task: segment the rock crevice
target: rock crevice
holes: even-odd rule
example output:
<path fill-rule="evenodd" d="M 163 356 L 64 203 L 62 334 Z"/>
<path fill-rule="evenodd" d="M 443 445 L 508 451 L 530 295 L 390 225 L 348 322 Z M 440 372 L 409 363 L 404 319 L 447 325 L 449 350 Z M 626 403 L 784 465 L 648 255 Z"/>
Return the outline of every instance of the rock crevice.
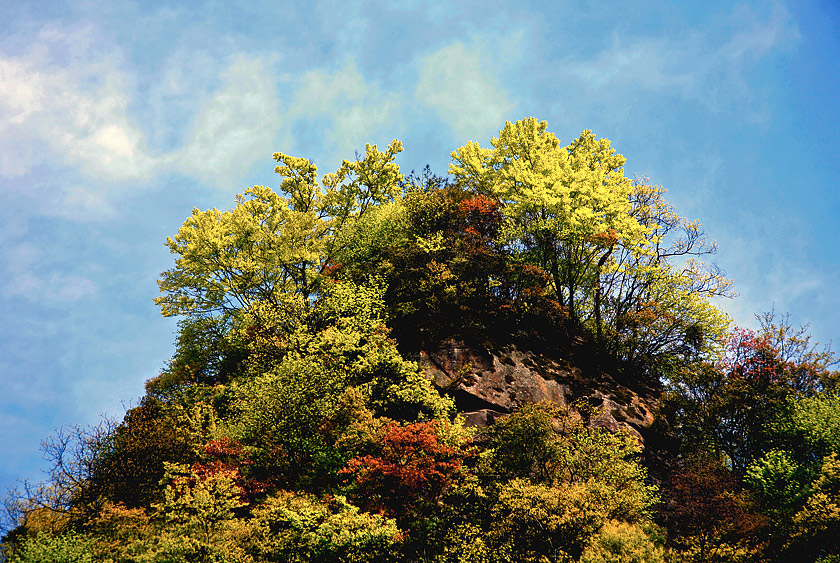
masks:
<path fill-rule="evenodd" d="M 632 389 L 617 382 L 606 373 L 583 374 L 580 369 L 562 361 L 511 346 L 492 351 L 468 345 L 462 341 L 449 339 L 434 351 L 421 351 L 419 359 L 420 366 L 437 387 L 450 394 L 455 400 L 459 410 L 465 414 L 467 425 L 482 426 L 492 424 L 495 419 L 530 403 L 547 402 L 577 410 L 579 405 L 586 404 L 594 408 L 589 424 L 607 428 L 613 431 L 623 428 L 641 439 L 640 431 L 652 424 L 658 399 L 654 394 Z"/>

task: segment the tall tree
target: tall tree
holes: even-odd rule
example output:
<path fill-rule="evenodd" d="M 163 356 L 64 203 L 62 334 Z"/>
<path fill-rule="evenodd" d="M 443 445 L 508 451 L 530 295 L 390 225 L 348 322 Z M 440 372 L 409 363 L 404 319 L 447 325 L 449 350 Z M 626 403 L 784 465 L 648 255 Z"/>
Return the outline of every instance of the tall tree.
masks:
<path fill-rule="evenodd" d="M 273 305 L 304 307 L 318 291 L 322 275 L 334 255 L 341 240 L 340 233 L 372 206 L 386 202 L 399 193 L 402 176 L 393 158 L 402 150 L 401 142 L 394 140 L 383 153 L 374 145 L 367 145 L 364 157 L 353 162 L 345 160 L 336 173 L 326 175 L 322 183 L 317 182 L 317 167 L 306 159 L 275 153 L 274 158 L 280 163 L 274 170 L 284 177 L 280 189 L 284 196 L 265 186 L 254 186 L 236 197 L 236 206 L 229 211 L 195 209 L 174 238 L 169 238 L 166 244 L 177 257 L 175 267 L 162 273 L 159 286 L 164 295 L 155 299 L 165 316 L 181 315 L 194 316 L 217 315 L 229 316 L 238 311 L 250 309 L 257 302 Z"/>
<path fill-rule="evenodd" d="M 514 123 L 507 122 L 497 138 L 491 139 L 492 149 L 483 149 L 473 141 L 453 152 L 450 170 L 457 180 L 469 183 L 479 191 L 497 198 L 502 202 L 507 223 L 502 235 L 506 242 L 528 254 L 532 260 L 550 274 L 553 287 L 563 305 L 568 308 L 573 318 L 583 319 L 587 299 L 590 307 L 598 284 L 598 275 L 617 244 L 637 252 L 646 252 L 647 242 L 645 235 L 648 229 L 631 216 L 630 197 L 633 185 L 623 174 L 624 157 L 616 154 L 606 139 L 596 140 L 591 131 L 584 131 L 579 138 L 565 148 L 547 128 L 547 123 L 527 118 Z"/>
<path fill-rule="evenodd" d="M 485 149 L 473 141 L 453 152 L 450 171 L 458 181 L 499 200 L 505 220 L 499 239 L 512 251 L 548 273 L 550 288 L 576 324 L 591 329 L 600 345 L 608 344 L 609 337 L 631 343 L 632 354 L 649 357 L 659 352 L 672 353 L 687 341 L 705 344 L 723 335 L 729 320 L 707 301 L 710 296 L 729 295 L 729 283 L 715 268 L 686 258 L 715 251 L 714 243 L 707 243 L 699 224 L 679 217 L 663 198 L 663 189 L 624 177 L 625 158 L 615 152 L 606 138 L 598 140 L 587 130 L 565 148 L 547 128 L 547 123 L 528 118 L 506 125 Z M 613 330 L 623 322 L 623 330 Z"/>

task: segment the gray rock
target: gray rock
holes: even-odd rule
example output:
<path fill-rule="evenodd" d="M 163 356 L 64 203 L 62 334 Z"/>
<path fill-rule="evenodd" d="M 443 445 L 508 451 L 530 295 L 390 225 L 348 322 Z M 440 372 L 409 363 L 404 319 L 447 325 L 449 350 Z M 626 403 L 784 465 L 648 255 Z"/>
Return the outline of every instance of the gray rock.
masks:
<path fill-rule="evenodd" d="M 553 359 L 511 346 L 495 351 L 470 347 L 461 341 L 449 339 L 436 352 L 421 351 L 419 361 L 421 367 L 436 386 L 452 395 L 470 426 L 488 426 L 498 417 L 511 412 L 527 403 L 547 402 L 576 410 L 576 405 L 583 403 L 596 407 L 588 423 L 614 431 L 623 428 L 641 439 L 640 429 L 652 424 L 658 399 L 654 394 L 642 394 L 616 382 L 608 374 L 598 373 L 595 379 L 591 375 L 584 377 L 579 369 L 558 359 Z"/>

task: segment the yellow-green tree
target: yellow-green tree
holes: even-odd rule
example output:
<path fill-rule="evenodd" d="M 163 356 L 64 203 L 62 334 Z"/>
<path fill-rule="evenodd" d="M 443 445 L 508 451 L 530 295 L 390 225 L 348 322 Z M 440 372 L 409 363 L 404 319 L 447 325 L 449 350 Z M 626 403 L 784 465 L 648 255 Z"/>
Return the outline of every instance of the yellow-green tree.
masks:
<path fill-rule="evenodd" d="M 175 237 L 166 241 L 170 251 L 177 256 L 175 267 L 162 273 L 159 286 L 164 295 L 155 299 L 165 316 L 181 315 L 198 316 L 222 314 L 227 315 L 252 308 L 255 303 L 267 303 L 276 307 L 305 307 L 312 296 L 317 294 L 324 269 L 329 265 L 341 240 L 340 234 L 354 221 L 371 207 L 389 200 L 399 193 L 402 176 L 393 158 L 402 150 L 401 142 L 394 140 L 383 153 L 374 145 L 367 145 L 364 157 L 354 162 L 344 161 L 336 173 L 326 175 L 322 183 L 318 182 L 316 166 L 306 159 L 275 153 L 274 158 L 280 163 L 274 170 L 284 178 L 280 187 L 283 196 L 264 186 L 254 186 L 236 197 L 236 206 L 228 211 L 194 209 Z"/>
<path fill-rule="evenodd" d="M 507 122 L 497 138 L 491 139 L 492 149 L 484 149 L 473 141 L 453 152 L 450 170 L 457 180 L 468 183 L 476 189 L 501 200 L 507 221 L 503 234 L 505 241 L 528 255 L 530 259 L 550 274 L 553 288 L 561 302 L 575 319 L 583 319 L 587 308 L 597 314 L 598 275 L 617 244 L 638 253 L 647 251 L 646 227 L 632 217 L 629 199 L 633 189 L 631 181 L 623 176 L 624 157 L 615 153 L 607 139 L 596 140 L 591 131 L 584 131 L 578 139 L 564 147 L 553 133 L 547 131 L 547 123 L 528 118 L 513 123 Z"/>
<path fill-rule="evenodd" d="M 605 343 L 624 359 L 638 366 L 655 364 L 660 357 L 689 356 L 720 340 L 728 329 L 731 320 L 709 300 L 715 297 L 732 297 L 731 283 L 715 265 L 701 260 L 717 251 L 716 243 L 708 239 L 699 221 L 692 221 L 680 216 L 665 198 L 665 188 L 650 183 L 645 177 L 633 180 L 630 215 L 646 228 L 647 252 L 638 252 L 618 246 L 601 273 L 600 283 L 605 303 L 604 309 Z"/>
<path fill-rule="evenodd" d="M 699 224 L 680 218 L 663 198 L 664 190 L 645 181 L 634 181 L 624 176 L 625 157 L 615 152 L 608 139 L 598 139 L 587 130 L 566 147 L 547 128 L 547 123 L 528 118 L 506 125 L 485 149 L 473 141 L 453 152 L 450 172 L 458 181 L 499 200 L 506 221 L 499 238 L 514 253 L 547 272 L 551 289 L 574 323 L 591 329 L 600 344 L 618 348 L 617 340 L 629 355 L 649 358 L 661 352 L 684 351 L 686 342 L 703 345 L 721 336 L 729 320 L 707 301 L 710 296 L 729 295 L 729 282 L 716 269 L 690 258 L 715 251 L 714 243 L 708 243 Z"/>

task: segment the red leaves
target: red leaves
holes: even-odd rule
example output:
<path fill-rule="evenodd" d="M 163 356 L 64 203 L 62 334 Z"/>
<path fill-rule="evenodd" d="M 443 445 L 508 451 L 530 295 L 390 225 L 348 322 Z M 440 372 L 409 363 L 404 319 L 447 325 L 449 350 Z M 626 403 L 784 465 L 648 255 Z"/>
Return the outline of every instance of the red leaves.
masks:
<path fill-rule="evenodd" d="M 473 237 L 488 240 L 496 236 L 502 220 L 502 216 L 499 210 L 499 202 L 484 195 L 477 196 L 461 201 L 458 207 L 458 213 L 462 217 L 464 232 Z"/>
<path fill-rule="evenodd" d="M 204 480 L 212 476 L 224 476 L 236 481 L 239 477 L 239 468 L 235 466 L 220 460 L 216 460 L 208 463 L 196 463 L 192 465 L 191 470 L 196 474 L 199 479 Z"/>
<path fill-rule="evenodd" d="M 243 452 L 243 449 L 241 445 L 238 441 L 234 441 L 224 435 L 223 438 L 211 440 L 202 447 L 204 453 L 211 456 L 220 457 L 240 456 Z"/>
<path fill-rule="evenodd" d="M 779 382 L 785 372 L 789 371 L 794 367 L 781 359 L 779 352 L 774 347 L 766 335 L 760 335 L 749 329 L 735 328 L 725 343 L 726 352 L 721 365 L 722 370 L 732 378 L 754 380 L 759 379 L 774 382 Z"/>
<path fill-rule="evenodd" d="M 617 232 L 614 228 L 610 228 L 608 231 L 590 236 L 589 240 L 594 243 L 605 248 L 612 248 L 617 242 L 619 237 Z"/>
<path fill-rule="evenodd" d="M 701 542 L 700 549 L 707 549 L 720 542 L 748 542 L 756 537 L 766 523 L 765 519 L 754 511 L 748 497 L 737 489 L 737 481 L 731 473 L 718 462 L 708 457 L 699 456 L 690 460 L 687 466 L 673 475 L 665 492 L 665 502 L 662 513 L 678 543 L 690 543 L 690 538 Z"/>
<path fill-rule="evenodd" d="M 344 267 L 343 263 L 337 262 L 339 263 L 330 263 L 323 266 L 323 273 L 326 277 L 334 279 L 342 269 Z"/>
<path fill-rule="evenodd" d="M 366 508 L 392 514 L 402 514 L 418 502 L 435 502 L 462 470 L 463 453 L 459 448 L 445 444 L 438 434 L 439 422 L 426 422 L 400 426 L 394 421 L 386 425 L 384 434 L 375 454 L 353 458 L 340 473 L 352 478 L 357 501 Z"/>
<path fill-rule="evenodd" d="M 193 464 L 191 469 L 199 478 L 203 480 L 211 476 L 221 475 L 226 476 L 233 480 L 242 491 L 242 500 L 251 503 L 259 496 L 267 492 L 272 486 L 268 483 L 260 480 L 244 478 L 239 471 L 253 464 L 247 457 L 243 447 L 240 442 L 224 436 L 218 439 L 209 440 L 201 449 L 204 454 L 211 458 L 216 458 L 211 461 Z"/>

